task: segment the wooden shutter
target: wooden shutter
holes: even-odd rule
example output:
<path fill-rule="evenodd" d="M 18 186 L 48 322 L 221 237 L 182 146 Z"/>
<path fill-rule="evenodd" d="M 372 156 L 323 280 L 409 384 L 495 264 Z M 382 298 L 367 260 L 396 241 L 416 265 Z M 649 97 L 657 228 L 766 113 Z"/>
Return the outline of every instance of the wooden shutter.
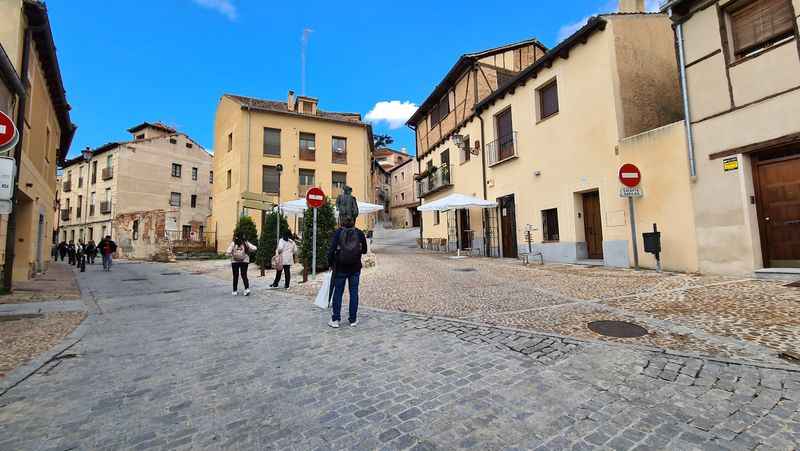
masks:
<path fill-rule="evenodd" d="M 497 115 L 496 122 L 497 120 L 497 126 L 498 138 L 502 140 L 511 136 L 513 132 L 512 123 L 512 119 L 511 110 L 510 108 Z"/>
<path fill-rule="evenodd" d="M 767 46 L 793 33 L 794 29 L 794 19 L 790 0 L 756 0 L 730 11 L 731 33 L 736 56 L 740 57 L 750 52 Z"/>
<path fill-rule="evenodd" d="M 280 129 L 268 128 L 264 128 L 264 133 L 263 154 L 267 155 L 280 156 Z"/>
<path fill-rule="evenodd" d="M 274 166 L 263 166 L 262 181 L 262 192 L 266 193 L 275 194 L 280 193 L 280 177 L 276 167 Z"/>
<path fill-rule="evenodd" d="M 557 83 L 555 81 L 550 84 L 540 89 L 540 105 L 541 119 L 544 119 L 557 113 L 559 109 Z"/>

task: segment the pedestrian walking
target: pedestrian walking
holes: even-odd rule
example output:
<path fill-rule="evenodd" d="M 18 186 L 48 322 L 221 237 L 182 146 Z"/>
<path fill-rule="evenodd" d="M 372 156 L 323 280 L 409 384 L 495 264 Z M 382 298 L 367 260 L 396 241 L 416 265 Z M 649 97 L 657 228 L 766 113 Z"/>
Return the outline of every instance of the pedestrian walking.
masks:
<path fill-rule="evenodd" d="M 61 261 L 63 262 L 68 252 L 68 246 L 65 240 L 58 244 L 58 251 L 60 258 Z"/>
<path fill-rule="evenodd" d="M 273 259 L 273 266 L 276 270 L 276 276 L 271 288 L 277 288 L 281 278 L 282 274 L 285 274 L 285 288 L 288 289 L 290 285 L 291 267 L 294 263 L 294 256 L 297 251 L 297 246 L 289 230 L 284 230 L 276 248 L 276 253 Z"/>
<path fill-rule="evenodd" d="M 232 296 L 238 296 L 238 281 L 240 274 L 242 279 L 244 287 L 244 296 L 250 296 L 249 283 L 247 273 L 250 260 L 249 255 L 257 250 L 257 247 L 240 236 L 235 236 L 228 248 L 226 254 L 231 256 L 231 263 L 233 278 L 233 289 Z"/>
<path fill-rule="evenodd" d="M 102 258 L 103 270 L 107 272 L 111 270 L 111 267 L 113 263 L 113 255 L 116 251 L 117 247 L 116 243 L 112 240 L 110 235 L 106 235 L 98 244 L 98 248 Z"/>
<path fill-rule="evenodd" d="M 328 261 L 333 273 L 332 279 L 333 286 L 332 317 L 328 325 L 333 328 L 340 328 L 341 310 L 345 283 L 347 283 L 349 291 L 349 325 L 354 328 L 358 322 L 357 318 L 358 302 L 358 290 L 360 279 L 360 274 L 362 267 L 361 256 L 367 253 L 368 247 L 365 234 L 354 225 L 353 217 L 343 217 L 342 226 L 335 233 L 328 251 Z"/>
<path fill-rule="evenodd" d="M 90 240 L 87 245 L 86 248 L 86 252 L 87 260 L 90 265 L 93 265 L 97 254 L 97 247 L 96 243 L 92 240 Z"/>
<path fill-rule="evenodd" d="M 85 272 L 86 262 L 86 247 L 82 240 L 78 240 L 80 241 L 76 247 L 76 257 L 77 261 L 76 264 L 80 271 L 81 272 Z"/>
<path fill-rule="evenodd" d="M 74 241 L 70 240 L 68 246 L 67 245 L 68 262 L 70 265 L 75 266 L 76 264 L 76 247 L 74 243 Z"/>

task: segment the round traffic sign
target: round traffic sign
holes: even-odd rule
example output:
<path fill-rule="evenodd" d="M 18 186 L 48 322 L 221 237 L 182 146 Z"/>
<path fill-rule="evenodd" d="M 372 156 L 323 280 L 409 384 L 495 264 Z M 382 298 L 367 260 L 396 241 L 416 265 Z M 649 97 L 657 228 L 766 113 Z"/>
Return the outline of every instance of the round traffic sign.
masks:
<path fill-rule="evenodd" d="M 12 119 L 2 111 L 0 111 L 0 149 L 5 149 L 14 145 L 15 145 L 17 138 L 17 131 Z"/>
<path fill-rule="evenodd" d="M 306 200 L 308 208 L 314 209 L 323 206 L 325 199 L 325 195 L 322 189 L 318 187 L 313 187 L 308 190 L 306 196 Z"/>
<path fill-rule="evenodd" d="M 641 181 L 641 172 L 635 165 L 631 164 L 624 164 L 619 171 L 619 178 L 622 184 L 628 187 L 635 187 L 639 185 Z"/>

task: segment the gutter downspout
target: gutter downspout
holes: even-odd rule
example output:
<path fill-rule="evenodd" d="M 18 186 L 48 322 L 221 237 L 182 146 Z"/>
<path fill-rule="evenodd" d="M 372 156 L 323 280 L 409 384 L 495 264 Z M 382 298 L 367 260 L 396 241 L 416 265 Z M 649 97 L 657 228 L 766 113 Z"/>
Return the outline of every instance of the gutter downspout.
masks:
<path fill-rule="evenodd" d="M 697 176 L 696 162 L 694 148 L 688 92 L 686 69 L 685 53 L 685 49 L 683 31 L 683 24 L 679 23 L 676 27 L 676 36 L 678 45 L 679 67 L 684 114 L 684 118 L 686 133 L 686 138 L 688 154 L 689 170 L 690 177 L 694 182 Z M 671 7 L 667 13 L 671 19 L 674 15 Z"/>
<path fill-rule="evenodd" d="M 481 140 L 481 152 L 482 174 L 483 196 L 484 200 L 488 200 L 487 178 L 487 174 L 485 150 L 485 140 L 484 121 L 482 115 L 478 114 L 477 116 L 480 122 Z M 487 209 L 483 209 L 484 223 L 484 250 L 486 258 L 490 256 L 489 243 L 490 245 L 489 222 L 489 213 Z"/>
<path fill-rule="evenodd" d="M 424 248 L 423 240 L 423 236 L 424 222 L 422 218 L 422 214 L 420 211 L 420 230 L 419 234 L 420 240 L 420 249 Z M 418 151 L 420 149 L 417 149 L 417 155 L 415 155 L 415 159 L 418 167 L 417 174 L 421 174 L 421 162 L 419 158 Z M 406 125 L 415 132 L 415 141 L 416 139 L 416 127 L 411 125 Z M 422 204 L 421 197 L 416 197 L 420 202 L 420 207 Z M 414 181 L 415 187 L 417 182 L 416 177 Z M 412 192 L 416 190 L 412 186 Z M 416 195 L 419 196 L 419 194 L 417 191 Z"/>
<path fill-rule="evenodd" d="M 19 135 L 19 139 L 14 149 L 14 157 L 17 167 L 13 179 L 12 202 L 12 210 L 8 217 L 7 224 L 3 279 L 3 288 L 10 292 L 12 288 L 13 270 L 15 256 L 16 232 L 16 204 L 18 200 L 19 184 L 19 180 L 21 169 L 21 161 L 24 139 L 26 107 L 26 96 L 18 96 L 16 125 Z M 23 54 L 21 63 L 22 83 L 26 87 L 30 85 L 28 74 L 28 69 L 30 62 L 31 43 L 33 30 L 34 27 L 28 27 L 24 32 Z"/>

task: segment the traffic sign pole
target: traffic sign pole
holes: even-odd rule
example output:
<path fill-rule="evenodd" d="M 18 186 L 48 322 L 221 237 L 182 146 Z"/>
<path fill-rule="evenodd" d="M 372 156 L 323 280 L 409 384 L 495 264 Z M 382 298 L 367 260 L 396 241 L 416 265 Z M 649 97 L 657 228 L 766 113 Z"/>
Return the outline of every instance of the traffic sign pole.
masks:
<path fill-rule="evenodd" d="M 638 187 L 641 182 L 641 172 L 634 164 L 623 164 L 619 171 L 619 180 L 625 187 L 633 189 Z M 629 211 L 631 227 L 631 237 L 633 248 L 634 269 L 639 269 L 638 242 L 637 237 L 634 195 L 628 195 Z"/>
<path fill-rule="evenodd" d="M 631 233 L 633 248 L 634 268 L 638 270 L 639 268 L 639 260 L 638 251 L 637 234 L 635 212 L 634 200 L 633 196 L 628 198 L 631 223 Z"/>
<path fill-rule="evenodd" d="M 317 208 L 313 208 L 313 231 L 312 254 L 312 278 L 316 278 L 316 274 L 317 246 Z"/>
<path fill-rule="evenodd" d="M 317 241 L 317 210 L 324 205 L 325 199 L 325 195 L 321 188 L 313 187 L 307 191 L 306 198 L 307 207 L 313 209 L 313 218 L 312 261 L 312 277 L 316 279 Z"/>

